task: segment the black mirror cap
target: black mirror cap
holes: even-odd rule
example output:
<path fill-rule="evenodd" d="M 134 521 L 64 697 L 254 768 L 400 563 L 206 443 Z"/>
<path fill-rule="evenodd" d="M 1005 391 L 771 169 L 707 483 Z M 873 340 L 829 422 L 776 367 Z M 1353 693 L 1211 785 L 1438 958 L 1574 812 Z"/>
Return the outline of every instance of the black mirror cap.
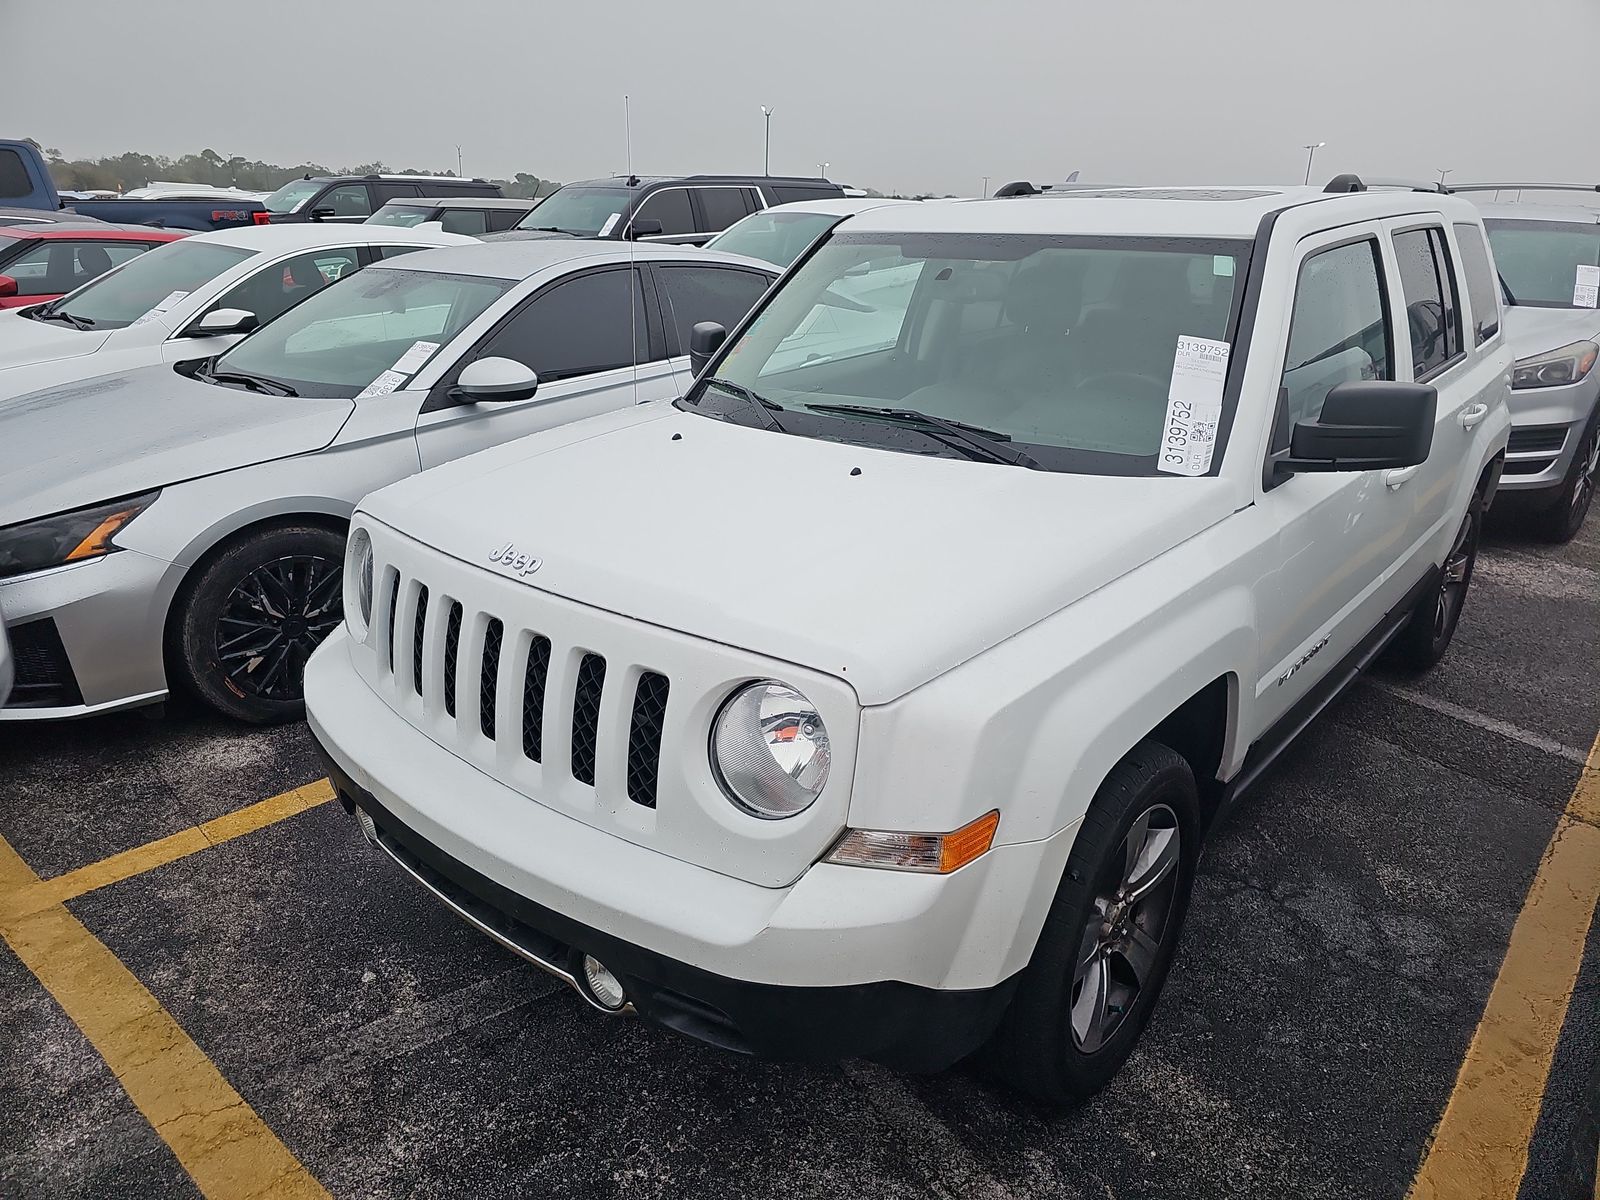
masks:
<path fill-rule="evenodd" d="M 663 226 L 660 219 L 646 218 L 631 222 L 629 229 L 629 236 L 635 240 L 646 237 L 659 235 L 663 233 Z"/>
<path fill-rule="evenodd" d="M 720 323 L 709 321 L 695 323 L 690 331 L 689 348 L 691 369 L 697 376 L 704 370 L 726 339 L 728 330 Z"/>
<path fill-rule="evenodd" d="M 1319 419 L 1298 422 L 1293 431 L 1289 456 L 1278 464 L 1293 472 L 1347 472 L 1404 468 L 1425 463 L 1430 453 L 1437 412 L 1437 389 L 1431 385 L 1377 380 L 1340 383 L 1328 391 Z"/>
<path fill-rule="evenodd" d="M 332 207 L 318 207 L 311 210 L 309 216 L 312 221 L 320 221 L 332 218 L 337 215 L 336 209 Z"/>

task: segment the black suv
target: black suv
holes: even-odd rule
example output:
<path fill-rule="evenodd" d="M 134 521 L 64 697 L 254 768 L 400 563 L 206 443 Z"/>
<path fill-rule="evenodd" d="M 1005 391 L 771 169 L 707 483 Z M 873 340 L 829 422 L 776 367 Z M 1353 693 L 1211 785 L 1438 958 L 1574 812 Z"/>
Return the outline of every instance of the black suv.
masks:
<path fill-rule="evenodd" d="M 264 203 L 266 211 L 255 215 L 256 223 L 292 223 L 309 221 L 364 222 L 390 201 L 422 197 L 498 197 L 502 195 L 499 186 L 482 179 L 464 179 L 451 176 L 391 175 L 372 175 L 362 176 L 322 177 L 306 176 L 289 182 L 267 197 Z"/>
<path fill-rule="evenodd" d="M 568 183 L 544 199 L 510 232 L 497 236 L 510 239 L 538 233 L 618 240 L 625 239 L 699 245 L 750 213 L 778 204 L 844 196 L 843 187 L 822 178 L 722 175 L 696 175 L 687 177 L 625 176 Z"/>

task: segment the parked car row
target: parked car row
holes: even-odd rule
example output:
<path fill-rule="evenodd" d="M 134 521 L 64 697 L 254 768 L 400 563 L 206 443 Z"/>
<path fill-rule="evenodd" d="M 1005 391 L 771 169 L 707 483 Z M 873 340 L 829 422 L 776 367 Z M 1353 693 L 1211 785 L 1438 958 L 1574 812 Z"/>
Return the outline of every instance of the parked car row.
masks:
<path fill-rule="evenodd" d="M 805 197 L 787 209 L 743 177 L 628 178 L 556 191 L 508 237 L 478 241 L 418 226 L 317 224 L 200 235 L 154 251 L 54 303 L 0 318 L 0 604 L 21 670 L 6 722 L 79 715 L 157 701 L 178 685 L 247 722 L 307 716 L 340 797 L 366 837 L 449 908 L 611 1014 L 633 1013 L 721 1047 L 786 1058 L 865 1057 L 924 1071 L 973 1055 L 997 1079 L 1054 1103 L 1085 1097 L 1117 1071 L 1149 1018 L 1174 953 L 1204 837 L 1302 729 L 1384 651 L 1424 670 L 1446 654 L 1468 598 L 1483 519 L 1507 478 L 1565 481 L 1594 417 L 1573 396 L 1593 375 L 1589 242 L 1507 248 L 1474 204 L 1438 190 L 1377 189 L 1343 176 L 1325 188 L 1082 188 L 920 204 Z M 322 280 L 274 313 L 232 299 L 245 278 L 284 286 L 290 236 Z M 168 302 L 156 263 L 226 250 L 242 256 Z M 1537 346 L 1514 336 L 1513 314 L 1550 296 L 1563 269 L 1573 289 Z M 701 238 L 711 192 L 735 192 L 742 211 L 710 249 L 672 242 Z M 1524 420 L 1563 430 L 1555 451 L 1516 442 Z M 375 249 L 400 235 L 451 243 L 398 256 Z M 110 339 L 154 325 L 136 361 Z M 689 229 L 668 233 L 666 209 L 683 204 Z M 1562 393 L 1557 412 L 1518 393 Z"/>

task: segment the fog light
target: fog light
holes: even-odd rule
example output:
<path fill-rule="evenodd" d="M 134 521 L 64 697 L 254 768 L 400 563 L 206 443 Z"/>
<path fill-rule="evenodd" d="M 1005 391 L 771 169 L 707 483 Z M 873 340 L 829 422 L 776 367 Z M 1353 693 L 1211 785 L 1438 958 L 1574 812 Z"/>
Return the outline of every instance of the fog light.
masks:
<path fill-rule="evenodd" d="M 612 972 L 591 955 L 585 955 L 581 961 L 586 993 L 598 1005 L 610 1011 L 620 1011 L 626 1003 L 626 997 L 622 984 Z"/>

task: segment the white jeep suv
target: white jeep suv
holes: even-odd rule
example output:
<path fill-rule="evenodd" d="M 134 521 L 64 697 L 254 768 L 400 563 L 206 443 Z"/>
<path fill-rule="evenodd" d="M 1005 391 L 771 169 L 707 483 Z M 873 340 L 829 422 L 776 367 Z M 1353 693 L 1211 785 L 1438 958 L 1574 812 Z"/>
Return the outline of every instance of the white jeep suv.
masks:
<path fill-rule="evenodd" d="M 868 1057 L 910 1069 L 938 1069 L 975 1051 L 1008 1083 L 1058 1103 L 1088 1094 L 1115 1072 L 1148 1018 L 1176 947 L 1204 834 L 1227 804 L 1387 645 L 1422 667 L 1442 656 L 1456 628 L 1508 435 L 1511 356 L 1502 338 L 1472 339 L 1480 290 L 1456 282 L 1487 265 L 1481 220 L 1467 202 L 1439 194 L 1179 188 L 884 207 L 845 220 L 817 243 L 719 348 L 720 327 L 696 327 L 700 377 L 681 400 L 631 408 L 489 450 L 371 494 L 356 512 L 345 571 L 347 624 L 309 662 L 305 699 L 339 792 L 374 842 L 469 922 L 573 984 L 597 1009 L 633 1012 L 719 1046 L 778 1057 Z M 875 294 L 886 309 L 849 345 L 830 315 L 854 312 L 877 272 L 916 280 Z"/>

